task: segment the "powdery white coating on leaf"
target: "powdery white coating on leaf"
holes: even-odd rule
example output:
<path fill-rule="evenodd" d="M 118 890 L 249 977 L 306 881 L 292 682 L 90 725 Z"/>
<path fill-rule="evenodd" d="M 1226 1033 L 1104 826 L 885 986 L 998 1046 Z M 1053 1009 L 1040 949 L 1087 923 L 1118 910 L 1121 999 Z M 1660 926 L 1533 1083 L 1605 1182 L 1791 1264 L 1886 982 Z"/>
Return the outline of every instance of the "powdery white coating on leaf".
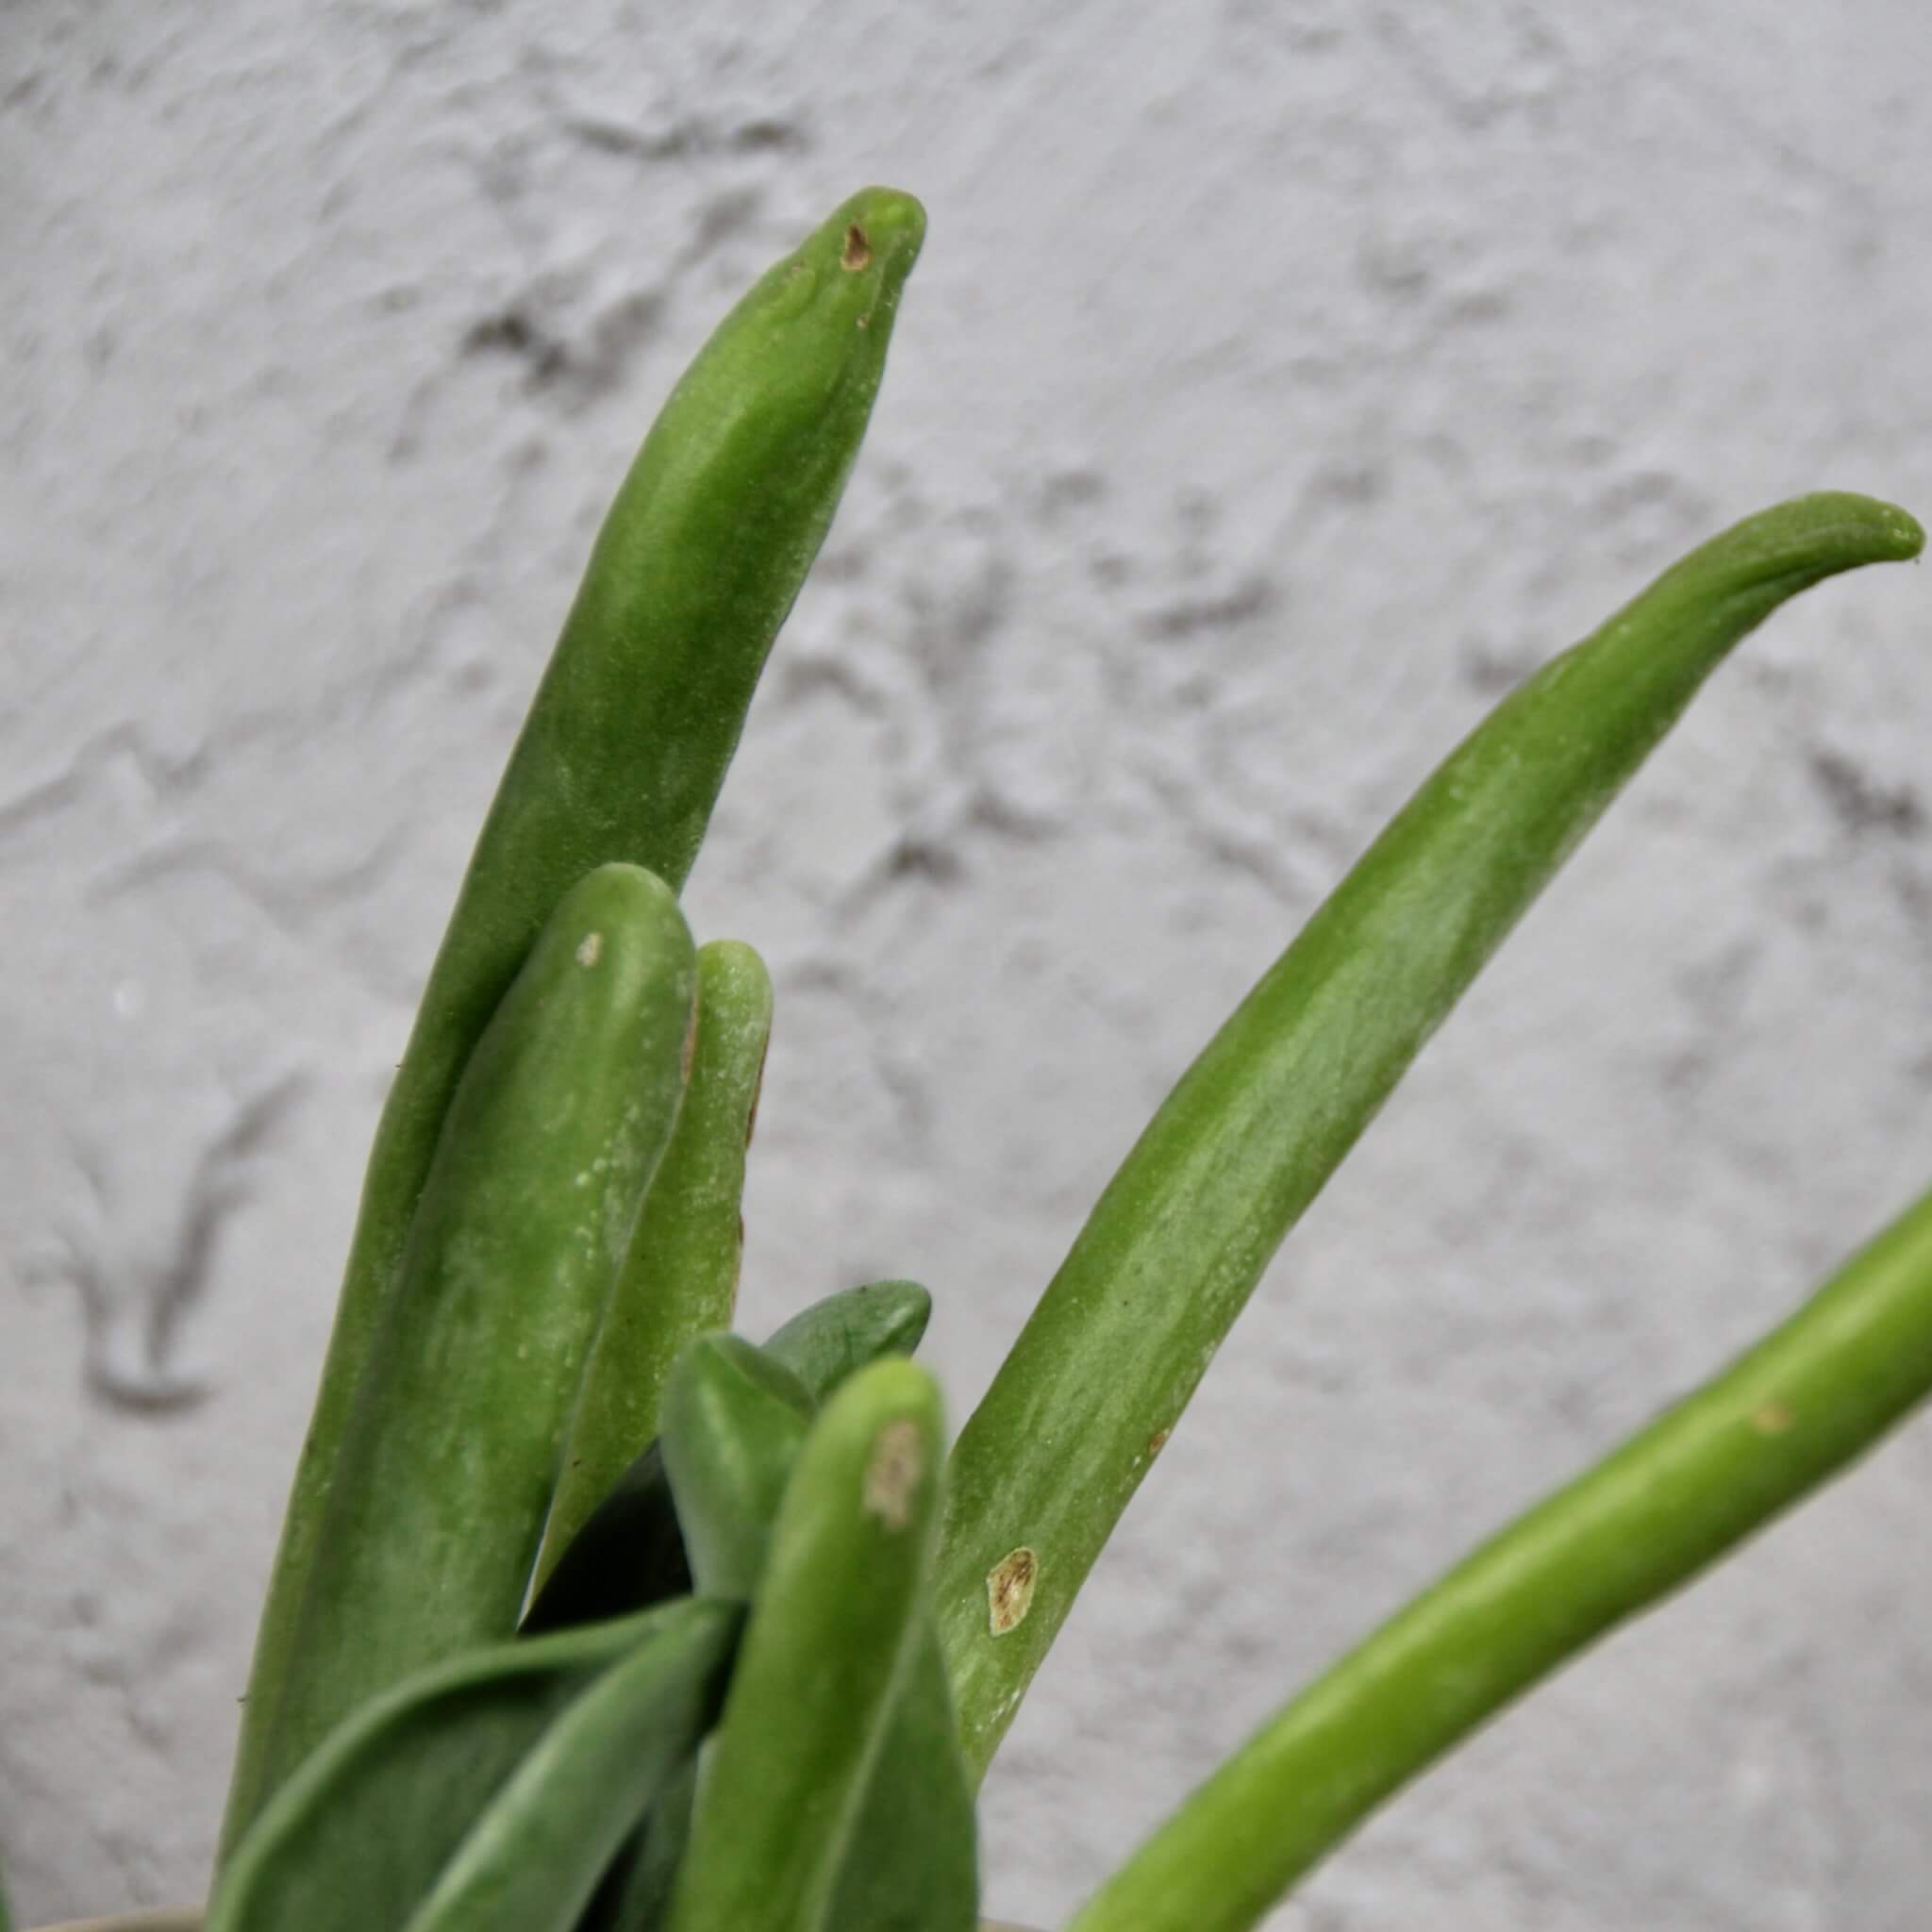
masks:
<path fill-rule="evenodd" d="M 602 938 L 600 933 L 593 931 L 585 935 L 576 949 L 575 956 L 578 964 L 587 969 L 594 967 L 600 958 L 602 949 Z"/>

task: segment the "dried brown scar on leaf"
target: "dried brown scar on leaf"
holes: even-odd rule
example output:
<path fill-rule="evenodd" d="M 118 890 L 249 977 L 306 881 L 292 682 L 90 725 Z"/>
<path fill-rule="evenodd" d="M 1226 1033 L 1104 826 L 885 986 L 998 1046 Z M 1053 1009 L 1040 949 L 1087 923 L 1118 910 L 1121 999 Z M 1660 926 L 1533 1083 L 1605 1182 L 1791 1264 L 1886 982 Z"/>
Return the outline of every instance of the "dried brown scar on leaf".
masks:
<path fill-rule="evenodd" d="M 585 935 L 575 951 L 575 958 L 579 965 L 588 969 L 595 966 L 601 955 L 602 940 L 600 933 L 593 931 Z"/>
<path fill-rule="evenodd" d="M 917 1423 L 903 1419 L 886 1425 L 876 1440 L 863 1477 L 863 1506 L 866 1512 L 879 1519 L 889 1531 L 903 1531 L 911 1522 L 915 1495 L 925 1470 L 924 1445 Z"/>
<path fill-rule="evenodd" d="M 841 267 L 849 272 L 862 271 L 872 260 L 873 251 L 866 233 L 857 222 L 848 226 L 841 258 Z"/>
<path fill-rule="evenodd" d="M 1038 1573 L 1038 1560 L 1034 1550 L 1024 1546 L 1012 1550 L 990 1572 L 987 1580 L 990 1631 L 994 1638 L 1008 1634 L 1023 1623 L 1028 1612 Z"/>
<path fill-rule="evenodd" d="M 755 1081 L 745 1130 L 745 1145 L 747 1149 L 751 1146 L 756 1130 L 769 1053 L 769 1037 L 767 1037 L 761 1055 Z"/>

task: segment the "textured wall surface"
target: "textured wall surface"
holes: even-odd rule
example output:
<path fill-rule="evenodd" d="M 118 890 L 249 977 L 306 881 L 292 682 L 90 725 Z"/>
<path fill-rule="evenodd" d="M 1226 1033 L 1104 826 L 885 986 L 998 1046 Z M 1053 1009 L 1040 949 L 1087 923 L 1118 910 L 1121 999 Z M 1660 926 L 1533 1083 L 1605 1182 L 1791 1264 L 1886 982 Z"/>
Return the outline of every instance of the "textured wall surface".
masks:
<path fill-rule="evenodd" d="M 920 192 L 932 219 L 866 457 L 771 672 L 689 901 L 699 933 L 743 935 L 771 959 L 780 1008 L 750 1192 L 746 1325 L 871 1273 L 919 1274 L 941 1297 L 931 1347 L 962 1418 L 1142 1116 L 1392 808 L 1507 684 L 1724 522 L 1808 487 L 1858 487 L 1932 511 L 1931 16 L 1914 3 L 1368 8 L 1322 0 L 1124 8 L 456 4 L 458 0 L 0 0 L 0 1842 L 27 1921 L 199 1892 L 258 1599 L 317 1366 L 374 1114 L 472 837 L 608 496 L 670 380 L 741 285 L 853 186 L 883 178 Z M 987 1790 L 990 1907 L 1048 1923 L 1293 1685 L 1472 1541 L 1718 1364 L 1927 1179 L 1932 1084 L 1932 577 L 1894 569 L 1820 589 L 1744 647 L 1511 942 L 1284 1251 L 1072 1621 Z M 1932 1424 L 1922 1423 L 1724 1574 L 1603 1649 L 1365 1831 L 1281 1917 L 1302 1928 L 1921 1928 L 1932 1877 L 1921 1795 L 1932 1757 Z"/>

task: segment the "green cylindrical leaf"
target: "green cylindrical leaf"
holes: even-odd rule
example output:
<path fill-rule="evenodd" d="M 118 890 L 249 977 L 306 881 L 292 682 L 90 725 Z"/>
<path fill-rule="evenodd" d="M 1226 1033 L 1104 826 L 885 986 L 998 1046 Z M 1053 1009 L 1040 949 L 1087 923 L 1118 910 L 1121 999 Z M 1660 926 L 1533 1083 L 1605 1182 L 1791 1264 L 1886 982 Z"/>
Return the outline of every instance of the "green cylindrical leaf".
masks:
<path fill-rule="evenodd" d="M 941 1632 L 974 1775 L 981 1774 L 1098 1553 L 1275 1249 L 1491 954 L 1731 647 L 1788 597 L 1843 569 L 1917 555 L 1924 536 L 1904 512 L 1859 496 L 1805 497 L 1744 521 L 1683 559 L 1590 639 L 1556 659 L 1506 700 L 1424 784 L 1183 1076 L 1115 1175 L 959 1439 L 948 1476 L 950 1501 L 936 1586 Z"/>
<path fill-rule="evenodd" d="M 674 1134 L 655 1174 L 615 1289 L 605 1308 L 575 1410 L 562 1473 L 545 1528 L 535 1578 L 540 1591 L 565 1549 L 629 1466 L 657 1436 L 663 1387 L 680 1349 L 694 1337 L 729 1326 L 736 1294 L 742 1241 L 741 1203 L 746 1150 L 770 1033 L 773 988 L 763 963 L 750 946 L 730 941 L 708 943 L 698 952 L 697 1032 L 691 1075 Z"/>
<path fill-rule="evenodd" d="M 849 1843 L 826 1924 L 838 1932 L 976 1932 L 978 1865 L 974 1795 L 958 1740 L 952 1701 L 935 1629 L 929 1617 L 923 1619 L 902 1684 L 896 1694 Z"/>
<path fill-rule="evenodd" d="M 693 1341 L 679 1358 L 667 1390 L 662 1457 L 695 1587 L 708 1595 L 750 1597 L 764 1563 L 772 1525 L 811 1420 L 813 1403 L 803 1383 L 750 1342 L 726 1333 Z"/>
<path fill-rule="evenodd" d="M 931 1294 L 916 1282 L 895 1279 L 871 1283 L 827 1296 L 789 1320 L 763 1343 L 764 1351 L 796 1373 L 821 1401 L 854 1373 L 874 1361 L 892 1356 L 911 1357 L 924 1334 L 931 1314 Z"/>
<path fill-rule="evenodd" d="M 661 1442 L 655 1442 L 618 1479 L 606 1499 L 563 1554 L 522 1625 L 530 1634 L 622 1615 L 691 1590 L 692 1582 L 665 1472 Z M 890 1280 L 838 1292 L 810 1307 L 783 1325 L 764 1346 L 764 1353 L 797 1375 L 817 1404 L 851 1374 L 876 1358 L 910 1353 L 924 1331 L 931 1297 L 914 1283 Z"/>
<path fill-rule="evenodd" d="M 1240 1932 L 1259 1923 L 1291 1885 L 1391 1795 L 1512 1700 L 1627 1618 L 1665 1598 L 1863 1453 L 1932 1391 L 1932 1193 L 1841 1268 L 1803 1309 L 1724 1373 L 1479 1549 L 1275 1715 L 1163 1824 L 1074 1919 L 1072 1932 Z"/>
<path fill-rule="evenodd" d="M 417 1214 L 396 1296 L 374 1351 L 325 1519 L 311 1545 L 306 1588 L 272 1707 L 251 1717 L 261 1746 L 254 1763 L 257 1806 L 353 1709 L 411 1671 L 462 1650 L 508 1638 L 517 1627 L 585 1358 L 647 1185 L 675 1120 L 695 991 L 694 948 L 670 888 L 639 868 L 610 864 L 594 871 L 565 896 L 478 1046 L 450 1111 Z"/>
<path fill-rule="evenodd" d="M 908 1362 L 888 1361 L 860 1372 L 834 1394 L 808 1438 L 785 1497 L 704 1777 L 671 1912 L 672 1932 L 823 1932 L 909 1642 L 922 1612 L 943 1447 L 938 1391 L 930 1377 Z"/>
<path fill-rule="evenodd" d="M 275 1708 L 294 1641 L 299 1605 L 374 1342 L 397 1291 L 409 1227 L 451 1100 L 476 1042 L 551 911 L 577 877 L 609 860 L 638 863 L 680 888 L 691 865 L 764 661 L 827 529 L 871 414 L 902 289 L 924 237 L 924 212 L 908 196 L 874 188 L 854 197 L 755 286 L 720 325 L 671 395 L 614 502 L 482 831 L 376 1134 L 322 1385 L 290 1504 L 259 1632 L 224 1839 L 230 1844 L 261 1797 L 259 1713 Z"/>

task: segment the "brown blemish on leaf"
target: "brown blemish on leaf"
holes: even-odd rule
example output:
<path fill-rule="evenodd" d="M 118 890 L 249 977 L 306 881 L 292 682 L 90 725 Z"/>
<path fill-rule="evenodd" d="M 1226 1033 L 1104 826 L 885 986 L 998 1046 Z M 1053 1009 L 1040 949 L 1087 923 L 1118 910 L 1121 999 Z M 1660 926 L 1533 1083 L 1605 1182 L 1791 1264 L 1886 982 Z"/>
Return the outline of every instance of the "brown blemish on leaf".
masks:
<path fill-rule="evenodd" d="M 873 253 L 869 239 L 860 225 L 855 222 L 848 226 L 841 258 L 841 267 L 849 272 L 858 272 L 868 266 L 873 258 Z"/>
<path fill-rule="evenodd" d="M 1038 1560 L 1034 1550 L 1022 1546 L 1008 1553 L 990 1571 L 987 1580 L 990 1631 L 996 1638 L 1009 1633 L 1026 1619 L 1038 1574 Z"/>
<path fill-rule="evenodd" d="M 680 1080 L 683 1085 L 688 1086 L 693 1070 L 698 1030 L 698 1004 L 693 1000 L 681 1049 L 680 1063 Z"/>
<path fill-rule="evenodd" d="M 763 1045 L 754 1085 L 745 1130 L 745 1146 L 749 1150 L 755 1134 L 769 1053 L 769 1034 Z"/>
<path fill-rule="evenodd" d="M 878 1518 L 890 1532 L 903 1531 L 911 1523 L 916 1493 L 925 1470 L 924 1445 L 917 1424 L 905 1418 L 887 1424 L 876 1439 L 863 1476 L 863 1507 L 867 1513 Z"/>
<path fill-rule="evenodd" d="M 1146 1453 L 1150 1461 L 1158 1456 L 1170 1437 L 1171 1431 L 1167 1428 L 1160 1428 L 1149 1439 L 1146 1447 Z"/>
<path fill-rule="evenodd" d="M 1774 1398 L 1761 1403 L 1750 1418 L 1751 1425 L 1757 1434 L 1768 1436 L 1781 1435 L 1790 1428 L 1795 1419 L 1793 1412 L 1788 1405 Z"/>
<path fill-rule="evenodd" d="M 575 958 L 580 966 L 588 969 L 595 966 L 601 955 L 602 940 L 600 933 L 593 931 L 586 934 L 575 950 Z"/>

